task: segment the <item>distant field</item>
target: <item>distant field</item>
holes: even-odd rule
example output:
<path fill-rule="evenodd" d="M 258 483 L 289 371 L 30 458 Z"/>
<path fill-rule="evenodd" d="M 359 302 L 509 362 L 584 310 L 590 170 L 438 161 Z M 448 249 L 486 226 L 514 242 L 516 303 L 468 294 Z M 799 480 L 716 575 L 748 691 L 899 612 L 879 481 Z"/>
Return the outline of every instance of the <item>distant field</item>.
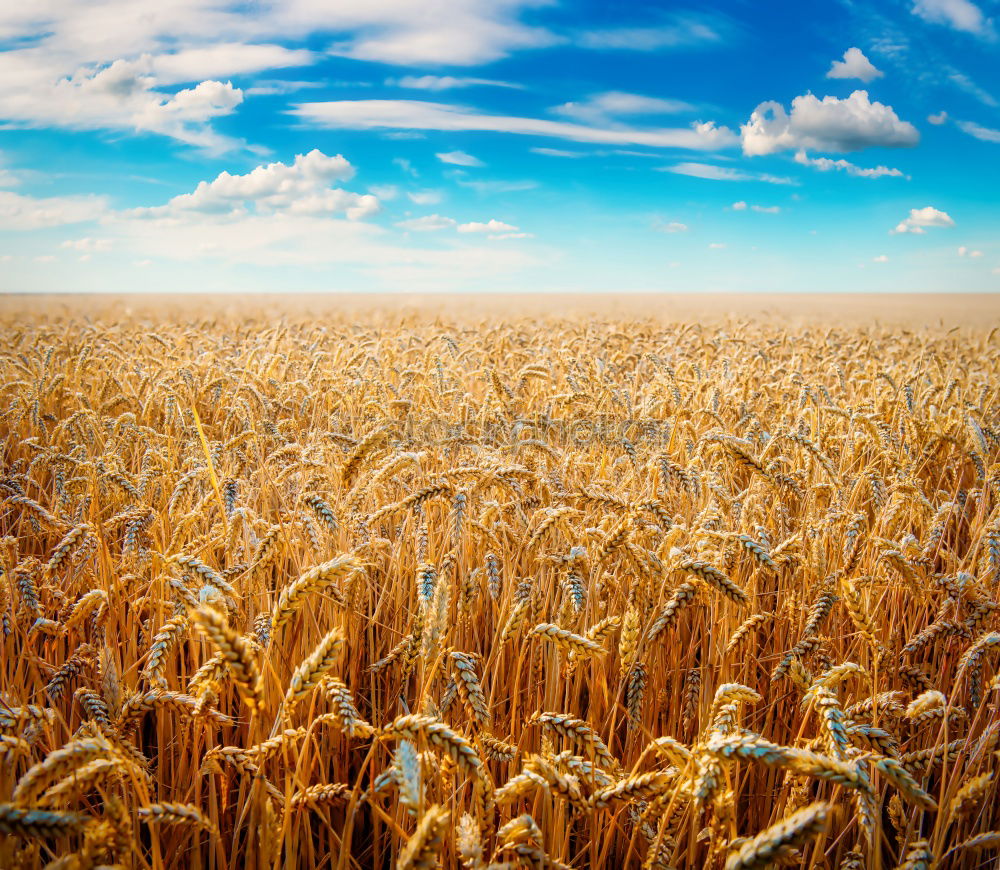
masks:
<path fill-rule="evenodd" d="M 208 311 L 239 314 L 246 312 L 275 312 L 291 314 L 343 312 L 371 319 L 387 317 L 394 321 L 402 314 L 417 316 L 440 313 L 457 320 L 485 317 L 584 315 L 630 318 L 652 318 L 662 321 L 697 319 L 715 322 L 729 317 L 801 322 L 922 326 L 981 326 L 1000 324 L 1000 294 L 812 294 L 790 295 L 695 294 L 653 294 L 561 295 L 557 294 L 491 295 L 338 295 L 214 296 L 80 296 L 74 295 L 0 296 L 0 311 L 8 316 L 20 312 L 119 312 L 124 309 L 148 315 L 161 314 L 173 317 Z"/>
<path fill-rule="evenodd" d="M 997 297 L 293 297 L 265 298 L 7 297 L 1 301 L 0 622 L 0 867 L 265 868 L 599 867 L 700 868 L 970 868 L 994 866 L 1000 853 L 1000 804 L 997 787 L 1000 540 L 1000 346 Z"/>

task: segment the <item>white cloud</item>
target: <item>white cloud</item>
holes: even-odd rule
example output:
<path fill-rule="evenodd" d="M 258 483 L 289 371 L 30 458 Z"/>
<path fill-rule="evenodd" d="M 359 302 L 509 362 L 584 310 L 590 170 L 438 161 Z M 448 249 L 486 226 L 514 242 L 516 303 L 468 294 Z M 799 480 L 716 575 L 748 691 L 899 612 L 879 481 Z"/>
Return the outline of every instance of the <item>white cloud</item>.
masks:
<path fill-rule="evenodd" d="M 793 179 L 766 174 L 747 172 L 731 168 L 696 162 L 683 162 L 669 167 L 663 167 L 658 171 L 666 171 L 678 174 L 711 180 L 726 181 L 759 181 L 777 184 L 795 184 Z"/>
<path fill-rule="evenodd" d="M 392 163 L 400 168 L 405 173 L 415 178 L 419 176 L 419 172 L 413 167 L 412 163 L 409 159 L 401 157 L 394 157 Z"/>
<path fill-rule="evenodd" d="M 495 219 L 492 219 L 487 222 L 471 222 L 459 225 L 457 228 L 459 233 L 515 233 L 519 231 L 519 227 L 502 222 Z"/>
<path fill-rule="evenodd" d="M 385 184 L 383 185 L 373 185 L 369 187 L 369 191 L 381 201 L 390 201 L 396 198 L 399 194 L 399 190 L 397 186 L 392 184 Z"/>
<path fill-rule="evenodd" d="M 243 269 L 248 267 L 282 268 L 272 279 L 287 283 L 320 274 L 340 287 L 377 288 L 411 291 L 507 286 L 503 283 L 510 274 L 537 267 L 541 261 L 513 244 L 496 250 L 495 243 L 481 235 L 451 234 L 435 246 L 421 249 L 413 238 L 400 245 L 397 233 L 370 222 L 345 220 L 338 216 L 293 213 L 289 211 L 241 211 L 225 214 L 188 210 L 155 219 L 141 218 L 130 212 L 119 212 L 104 219 L 104 230 L 115 238 L 115 248 L 132 262 L 153 261 L 166 270 L 184 268 L 201 275 L 207 264 L 224 264 Z M 519 278 L 509 286 L 516 287 L 523 280 Z M 290 266 L 300 270 L 293 273 L 286 271 Z"/>
<path fill-rule="evenodd" d="M 456 178 L 456 184 L 471 189 L 482 195 L 490 195 L 515 192 L 521 192 L 538 188 L 538 183 L 532 180 L 477 180 Z"/>
<path fill-rule="evenodd" d="M 523 232 L 510 232 L 506 233 L 489 235 L 488 238 L 492 240 L 524 239 L 530 238 L 534 238 L 534 234 Z"/>
<path fill-rule="evenodd" d="M 687 225 L 681 222 L 675 221 L 668 222 L 656 221 L 653 225 L 654 229 L 664 233 L 671 234 L 687 232 L 689 228 Z"/>
<path fill-rule="evenodd" d="M 915 0 L 912 12 L 927 21 L 946 25 L 958 30 L 978 34 L 985 34 L 991 31 L 991 22 L 987 20 L 978 6 L 968 0 Z"/>
<path fill-rule="evenodd" d="M 889 261 L 888 255 L 879 255 L 872 258 L 872 262 L 877 263 L 884 263 Z"/>
<path fill-rule="evenodd" d="M 419 232 L 429 232 L 455 228 L 458 224 L 454 219 L 436 214 L 419 217 L 398 222 L 396 225 L 407 230 Z"/>
<path fill-rule="evenodd" d="M 312 51 L 301 49 L 296 50 L 272 44 L 217 43 L 203 46 L 184 48 L 176 52 L 154 55 L 151 60 L 151 70 L 159 85 L 196 82 L 215 77 L 226 77 L 271 70 L 311 65 L 317 57 Z"/>
<path fill-rule="evenodd" d="M 328 156 L 315 149 L 304 155 L 297 155 L 291 165 L 279 162 L 259 166 L 245 175 L 232 175 L 224 170 L 212 182 L 201 181 L 193 192 L 176 196 L 163 206 L 132 209 L 131 215 L 138 218 L 164 218 L 190 212 L 223 215 L 240 215 L 250 212 L 307 215 L 323 215 L 344 214 L 349 220 L 358 220 L 372 216 L 380 209 L 378 199 L 370 194 L 357 194 L 329 187 L 330 182 L 352 178 L 355 170 L 342 155 Z"/>
<path fill-rule="evenodd" d="M 456 151 L 437 153 L 436 156 L 442 163 L 467 167 L 481 167 L 485 165 L 482 161 L 472 155 L 462 151 L 456 150 Z"/>
<path fill-rule="evenodd" d="M 5 58 L 0 54 L 0 117 L 15 126 L 50 126 L 89 130 L 124 130 L 164 135 L 185 143 L 216 151 L 234 147 L 236 141 L 212 131 L 210 121 L 231 113 L 243 100 L 243 92 L 228 82 L 208 80 L 172 93 L 155 90 L 159 83 L 154 73 L 154 59 L 148 54 L 133 60 L 118 59 L 109 65 L 82 66 L 61 77 L 46 67 L 35 69 L 21 57 Z M 28 76 L 27 82 L 3 84 L 8 70 L 16 76 Z"/>
<path fill-rule="evenodd" d="M 983 256 L 983 252 L 979 250 L 970 249 L 965 246 L 960 246 L 958 249 L 958 254 L 960 257 L 979 258 Z"/>
<path fill-rule="evenodd" d="M 709 249 L 719 250 L 724 249 L 727 247 L 725 243 L 720 243 L 716 242 L 714 243 L 710 243 L 708 246 Z"/>
<path fill-rule="evenodd" d="M 804 149 L 839 152 L 849 152 L 875 146 L 890 147 L 908 147 L 917 144 L 920 136 L 913 125 L 900 119 L 892 108 L 878 102 L 870 102 L 867 91 L 857 90 L 845 99 L 828 96 L 820 100 L 811 94 L 795 97 L 790 115 L 782 105 L 773 101 L 762 103 L 754 110 L 748 123 L 742 126 L 743 152 L 749 156 L 767 155 L 785 150 Z"/>
<path fill-rule="evenodd" d="M 757 204 L 748 205 L 746 201 L 738 201 L 733 203 L 730 207 L 733 211 L 745 211 L 748 209 L 758 213 L 773 214 L 777 214 L 781 212 L 781 206 L 764 206 Z"/>
<path fill-rule="evenodd" d="M 962 90 L 969 94 L 985 105 L 994 108 L 1000 106 L 1000 102 L 988 91 L 981 87 L 967 75 L 952 68 L 947 78 Z"/>
<path fill-rule="evenodd" d="M 836 79 L 859 79 L 866 83 L 878 77 L 882 77 L 884 73 L 877 69 L 858 47 L 851 47 L 844 53 L 842 61 L 834 61 L 825 77 Z"/>
<path fill-rule="evenodd" d="M 928 115 L 927 119 L 929 123 L 939 126 L 944 124 L 948 119 L 948 113 L 943 110 L 936 114 L 932 114 Z"/>
<path fill-rule="evenodd" d="M 57 258 L 53 255 L 38 255 L 32 258 L 33 262 L 42 264 L 55 262 Z"/>
<path fill-rule="evenodd" d="M 521 14 L 540 0 L 439 0 L 427 5 L 405 0 L 286 0 L 247 4 L 238 0 L 143 0 L 44 0 L 27 4 L 3 3 L 0 7 L 0 119 L 10 125 L 154 133 L 218 152 L 242 144 L 212 131 L 208 119 L 231 112 L 246 93 L 226 83 L 231 77 L 309 65 L 330 54 L 404 65 L 488 63 L 516 51 L 554 44 L 560 40 L 544 28 L 523 23 Z M 311 82 L 271 83 L 254 86 L 252 93 L 287 93 L 289 85 L 300 88 Z M 169 86 L 188 82 L 193 95 Z M 323 51 L 311 47 L 326 43 Z"/>
<path fill-rule="evenodd" d="M 814 158 L 809 157 L 803 149 L 795 154 L 795 161 L 800 164 L 814 167 L 824 172 L 829 171 L 843 171 L 852 176 L 870 178 L 877 178 L 885 176 L 898 177 L 903 177 L 904 173 L 899 169 L 880 166 L 869 168 L 859 166 L 844 159 L 833 159 L 824 157 Z"/>
<path fill-rule="evenodd" d="M 442 195 L 440 191 L 431 190 L 421 191 L 407 193 L 407 197 L 416 205 L 435 205 L 442 201 Z"/>
<path fill-rule="evenodd" d="M 666 49 L 721 42 L 723 37 L 718 28 L 702 18 L 686 15 L 674 15 L 672 23 L 648 27 L 627 27 L 589 30 L 577 34 L 575 41 L 580 47 L 597 50 L 656 51 Z"/>
<path fill-rule="evenodd" d="M 976 123 L 967 121 L 956 121 L 956 125 L 964 132 L 982 141 L 993 143 L 1000 143 L 1000 130 L 985 127 Z"/>
<path fill-rule="evenodd" d="M 544 28 L 526 25 L 519 20 L 522 10 L 537 5 L 537 0 L 502 0 L 493 3 L 480 0 L 437 0 L 432 4 L 416 4 L 409 0 L 338 0 L 293 0 L 256 4 L 251 11 L 239 0 L 178 0 L 165 9 L 158 0 L 94 0 L 82 5 L 76 0 L 49 0 L 13 10 L 8 3 L 0 11 L 0 38 L 12 41 L 45 35 L 42 47 L 51 53 L 57 50 L 87 55 L 85 62 L 107 61 L 128 53 L 158 52 L 184 45 L 210 45 L 214 43 L 299 42 L 337 35 L 327 52 L 361 59 L 408 65 L 433 64 L 481 64 L 504 57 L 513 51 L 550 45 L 557 39 Z M 278 58 L 277 65 L 289 62 Z"/>
<path fill-rule="evenodd" d="M 554 113 L 588 124 L 598 126 L 613 124 L 615 118 L 626 116 L 674 114 L 691 111 L 695 108 L 690 104 L 679 100 L 665 99 L 617 91 L 611 91 L 592 95 L 586 100 L 575 102 L 568 102 L 552 109 Z"/>
<path fill-rule="evenodd" d="M 380 0 L 374 3 L 344 2 L 330 4 L 321 0 L 301 0 L 290 4 L 315 22 L 313 29 L 323 29 L 324 18 L 341 19 L 346 26 L 356 30 L 353 38 L 330 47 L 330 52 L 358 59 L 410 66 L 437 64 L 478 65 L 502 58 L 516 50 L 545 47 L 557 41 L 555 36 L 543 28 L 526 26 L 515 19 L 520 7 L 535 4 L 530 0 L 507 0 L 503 2 L 482 2 L 478 0 L 443 0 L 431 5 L 414 3 L 410 0 Z"/>
<path fill-rule="evenodd" d="M 461 106 L 423 101 L 397 100 L 349 100 L 298 104 L 292 110 L 295 115 L 317 126 L 338 129 L 394 129 L 497 132 L 524 135 L 545 136 L 583 142 L 658 147 L 676 147 L 703 150 L 716 150 L 734 144 L 737 138 L 728 128 L 716 126 L 713 122 L 696 122 L 687 128 L 641 129 L 622 126 L 598 127 L 575 123 L 543 119 L 485 114 Z"/>
<path fill-rule="evenodd" d="M 0 230 L 31 230 L 93 221 L 99 219 L 106 211 L 106 201 L 100 197 L 60 197 L 38 198 L 0 190 Z"/>
<path fill-rule="evenodd" d="M 312 88 L 323 87 L 325 82 L 319 81 L 273 80 L 258 80 L 255 84 L 243 89 L 244 95 L 248 97 L 257 96 L 281 96 Z"/>
<path fill-rule="evenodd" d="M 542 147 L 533 147 L 528 150 L 534 153 L 546 156 L 570 159 L 577 159 L 590 156 L 588 152 L 572 151 Z"/>
<path fill-rule="evenodd" d="M 98 239 L 87 237 L 79 239 L 63 241 L 61 247 L 89 254 L 95 252 L 106 252 L 112 249 L 113 243 L 111 239 Z"/>
<path fill-rule="evenodd" d="M 954 226 L 955 222 L 946 212 L 929 206 L 919 209 L 911 209 L 909 216 L 894 228 L 890 233 L 904 233 L 923 234 L 928 227 L 945 227 Z"/>
<path fill-rule="evenodd" d="M 482 78 L 427 75 L 421 76 L 405 76 L 398 79 L 387 79 L 385 84 L 411 89 L 434 91 L 438 91 L 479 86 L 488 86 L 520 89 L 520 85 L 509 82 Z"/>

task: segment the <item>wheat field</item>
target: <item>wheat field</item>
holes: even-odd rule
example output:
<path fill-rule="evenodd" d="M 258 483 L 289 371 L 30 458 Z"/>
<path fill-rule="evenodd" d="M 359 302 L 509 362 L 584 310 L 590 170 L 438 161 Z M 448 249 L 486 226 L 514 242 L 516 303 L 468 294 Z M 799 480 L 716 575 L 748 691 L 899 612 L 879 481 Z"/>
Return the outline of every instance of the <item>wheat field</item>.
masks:
<path fill-rule="evenodd" d="M 990 328 L 905 328 L 751 318 L 706 322 L 615 316 L 480 317 L 458 309 L 413 317 L 386 313 L 198 312 L 156 320 L 114 311 L 5 315 L 2 327 L 0 782 L 0 866 L 67 868 L 401 867 L 972 868 L 995 866 L 1000 850 L 997 786 L 1000 536 L 1000 341 Z"/>

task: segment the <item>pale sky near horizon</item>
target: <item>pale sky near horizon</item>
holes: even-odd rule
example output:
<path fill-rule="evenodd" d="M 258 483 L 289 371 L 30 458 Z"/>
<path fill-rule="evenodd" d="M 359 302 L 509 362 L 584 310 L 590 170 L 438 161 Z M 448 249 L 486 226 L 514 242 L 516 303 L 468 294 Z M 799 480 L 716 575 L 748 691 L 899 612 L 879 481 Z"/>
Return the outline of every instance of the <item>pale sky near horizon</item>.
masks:
<path fill-rule="evenodd" d="M 671 3 L 526 0 L 40 0 L 0 7 L 0 292 L 482 291 L 993 292 L 1000 290 L 1000 0 L 857 0 Z"/>

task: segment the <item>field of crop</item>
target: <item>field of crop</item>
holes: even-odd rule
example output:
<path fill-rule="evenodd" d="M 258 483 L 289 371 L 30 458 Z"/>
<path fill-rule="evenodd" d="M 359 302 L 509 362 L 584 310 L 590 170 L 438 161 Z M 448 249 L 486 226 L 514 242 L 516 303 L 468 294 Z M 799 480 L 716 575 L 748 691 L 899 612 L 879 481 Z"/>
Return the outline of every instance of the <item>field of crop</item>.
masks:
<path fill-rule="evenodd" d="M 0 867 L 257 868 L 608 867 L 986 868 L 1000 857 L 1000 680 L 1000 338 L 988 328 L 835 326 L 835 312 L 806 324 L 751 318 L 713 324 L 605 316 L 479 317 L 456 309 L 449 315 L 223 313 L 155 318 L 113 313 L 5 314 L 0 331 L 0 644 Z"/>

